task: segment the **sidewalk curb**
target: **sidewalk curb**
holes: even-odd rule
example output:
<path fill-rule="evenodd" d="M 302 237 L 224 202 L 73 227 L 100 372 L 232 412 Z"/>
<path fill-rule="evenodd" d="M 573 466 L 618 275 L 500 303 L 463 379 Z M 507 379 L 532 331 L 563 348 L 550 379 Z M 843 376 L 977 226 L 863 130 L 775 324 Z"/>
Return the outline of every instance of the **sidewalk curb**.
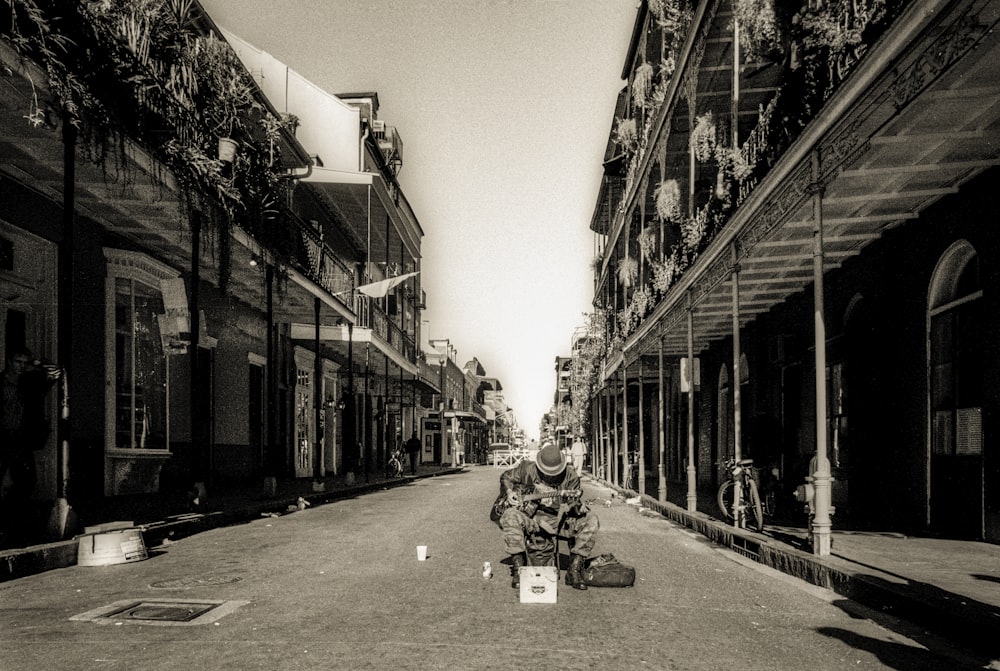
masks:
<path fill-rule="evenodd" d="M 834 554 L 828 557 L 818 557 L 766 535 L 738 528 L 700 512 L 691 512 L 670 502 L 661 502 L 647 495 L 641 495 L 642 506 L 677 524 L 688 528 L 712 542 L 768 567 L 833 592 L 883 614 L 913 623 L 936 635 L 947 638 L 991 659 L 1000 658 L 1000 644 L 995 635 L 1000 628 L 1000 612 L 993 606 L 926 584 L 899 577 L 904 583 L 891 582 L 877 575 L 878 570 L 856 564 L 849 559 Z M 594 483 L 630 497 L 639 496 L 636 492 L 620 488 L 603 480 L 588 478 Z"/>
<path fill-rule="evenodd" d="M 164 540 L 175 540 L 212 529 L 244 523 L 260 518 L 263 514 L 278 511 L 283 512 L 298 501 L 299 494 L 289 494 L 274 498 L 247 503 L 231 509 L 177 516 L 171 519 L 137 525 L 142 531 L 143 541 L 148 548 L 162 544 Z M 79 541 L 77 536 L 71 539 L 27 547 L 0 551 L 0 583 L 47 571 L 76 565 Z M 362 483 L 346 488 L 301 495 L 312 507 L 381 490 L 406 485 L 412 481 L 465 472 L 464 466 L 421 475 L 408 475 L 398 479 L 371 483 Z"/>

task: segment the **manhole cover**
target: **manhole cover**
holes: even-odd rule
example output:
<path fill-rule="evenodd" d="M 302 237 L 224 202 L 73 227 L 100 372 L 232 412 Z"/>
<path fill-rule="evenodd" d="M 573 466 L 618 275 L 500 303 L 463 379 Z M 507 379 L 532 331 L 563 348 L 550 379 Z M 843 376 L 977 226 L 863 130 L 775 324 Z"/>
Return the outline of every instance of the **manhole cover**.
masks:
<path fill-rule="evenodd" d="M 154 588 L 171 589 L 181 589 L 190 587 L 211 586 L 235 583 L 241 581 L 242 577 L 221 575 L 219 576 L 196 576 L 170 579 L 154 582 L 150 586 Z"/>
<path fill-rule="evenodd" d="M 166 603 L 155 601 L 144 601 L 132 603 L 103 615 L 102 617 L 125 620 L 148 620 L 178 622 L 188 622 L 201 615 L 215 608 L 219 604 Z"/>
<path fill-rule="evenodd" d="M 216 601 L 165 599 L 152 599 L 150 600 L 123 600 L 71 617 L 72 621 L 89 621 L 99 623 L 162 625 L 184 626 L 211 623 L 249 602 L 243 601 Z"/>

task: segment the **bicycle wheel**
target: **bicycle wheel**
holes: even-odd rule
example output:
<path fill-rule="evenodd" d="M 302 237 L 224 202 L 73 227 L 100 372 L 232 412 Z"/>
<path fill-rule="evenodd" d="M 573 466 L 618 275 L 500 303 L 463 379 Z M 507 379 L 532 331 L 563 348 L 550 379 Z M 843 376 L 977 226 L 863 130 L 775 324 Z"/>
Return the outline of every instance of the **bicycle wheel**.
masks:
<path fill-rule="evenodd" d="M 773 488 L 767 486 L 761 500 L 763 511 L 765 517 L 775 517 L 777 510 L 777 495 Z"/>
<path fill-rule="evenodd" d="M 717 504 L 725 520 L 732 520 L 734 482 L 730 480 L 720 486 L 717 493 Z"/>
<path fill-rule="evenodd" d="M 753 525 L 757 532 L 763 532 L 764 521 L 762 505 L 756 481 L 748 478 L 746 482 L 749 499 L 746 503 L 745 509 L 747 512 L 747 522 Z"/>

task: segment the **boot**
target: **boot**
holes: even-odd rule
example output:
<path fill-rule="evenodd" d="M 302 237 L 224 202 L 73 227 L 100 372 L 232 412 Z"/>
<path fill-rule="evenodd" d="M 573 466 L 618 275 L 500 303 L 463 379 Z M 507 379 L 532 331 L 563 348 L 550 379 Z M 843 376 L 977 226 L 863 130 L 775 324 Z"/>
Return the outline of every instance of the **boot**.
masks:
<path fill-rule="evenodd" d="M 511 575 L 512 573 L 511 587 L 515 589 L 519 589 L 520 583 L 520 578 L 519 569 L 525 565 L 525 557 L 524 553 L 519 553 L 511 555 Z"/>
<path fill-rule="evenodd" d="M 578 554 L 573 554 L 570 565 L 567 570 L 565 581 L 566 585 L 581 590 L 586 590 L 588 586 L 584 583 L 582 572 L 584 567 L 585 557 Z"/>

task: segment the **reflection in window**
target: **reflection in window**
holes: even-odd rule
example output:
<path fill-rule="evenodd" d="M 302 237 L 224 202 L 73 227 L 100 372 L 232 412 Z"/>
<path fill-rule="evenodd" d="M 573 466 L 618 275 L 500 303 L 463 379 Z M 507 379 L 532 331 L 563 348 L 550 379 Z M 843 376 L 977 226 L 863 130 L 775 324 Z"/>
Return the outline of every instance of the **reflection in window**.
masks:
<path fill-rule="evenodd" d="M 115 418 L 115 447 L 121 449 L 166 449 L 167 394 L 166 385 L 166 359 L 163 351 L 157 317 L 165 312 L 160 290 L 133 279 L 120 277 L 115 279 L 115 383 L 116 395 Z"/>
<path fill-rule="evenodd" d="M 956 243 L 946 251 L 935 270 L 930 292 L 930 345 L 929 360 L 930 370 L 931 454 L 940 456 L 977 455 L 982 453 L 982 408 L 985 396 L 984 354 L 988 349 L 984 338 L 982 288 L 980 282 L 978 256 L 970 244 L 964 240 Z"/>

